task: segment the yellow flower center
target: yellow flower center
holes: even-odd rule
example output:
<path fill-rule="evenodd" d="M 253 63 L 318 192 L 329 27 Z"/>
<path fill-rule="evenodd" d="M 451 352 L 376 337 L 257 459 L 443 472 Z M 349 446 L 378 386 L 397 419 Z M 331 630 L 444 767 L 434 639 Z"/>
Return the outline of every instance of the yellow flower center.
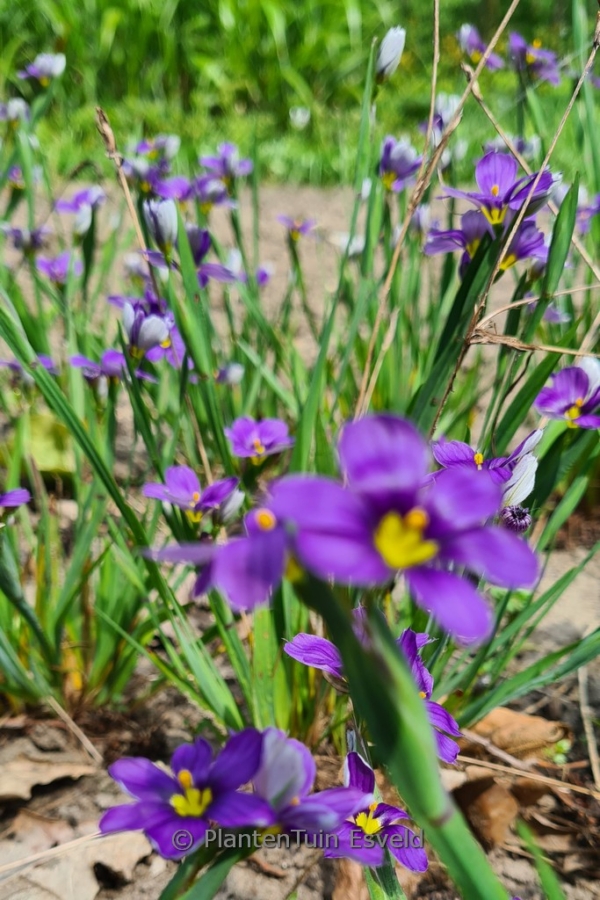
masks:
<path fill-rule="evenodd" d="M 295 226 L 291 228 L 289 233 L 292 240 L 296 242 L 299 240 L 301 234 L 299 228 Z"/>
<path fill-rule="evenodd" d="M 532 45 L 533 47 L 537 49 L 541 48 L 542 44 L 541 39 L 537 38 L 533 40 Z"/>
<path fill-rule="evenodd" d="M 255 520 L 260 530 L 267 531 L 273 530 L 277 524 L 277 520 L 274 514 L 269 509 L 259 509 L 256 514 Z"/>
<path fill-rule="evenodd" d="M 482 207 L 482 211 L 490 223 L 494 226 L 502 223 L 505 217 L 506 213 L 506 208 L 492 208 Z"/>
<path fill-rule="evenodd" d="M 403 517 L 398 512 L 390 512 L 383 516 L 375 530 L 374 539 L 375 546 L 386 564 L 394 569 L 402 569 L 420 565 L 436 556 L 438 549 L 438 544 L 434 541 L 424 539 L 424 532 L 429 522 L 428 514 L 420 508 L 414 508 Z"/>
<path fill-rule="evenodd" d="M 484 459 L 483 455 L 479 452 L 478 452 L 474 454 L 473 461 L 476 466 L 477 466 L 478 470 L 481 470 L 484 460 Z"/>
<path fill-rule="evenodd" d="M 505 256 L 500 266 L 500 271 L 504 271 L 513 266 L 517 262 L 517 258 L 515 254 L 510 254 Z"/>
<path fill-rule="evenodd" d="M 358 814 L 355 818 L 355 823 L 365 834 L 370 835 L 376 834 L 381 831 L 382 827 L 381 822 L 373 816 L 373 814 L 379 803 L 375 802 L 370 804 L 368 813 L 363 812 Z"/>
<path fill-rule="evenodd" d="M 422 691 L 421 692 L 420 690 L 419 695 L 421 699 L 426 699 L 426 693 Z"/>
<path fill-rule="evenodd" d="M 201 211 L 203 215 L 208 215 L 212 208 L 213 204 L 207 201 L 205 202 L 200 203 L 200 211 Z"/>
<path fill-rule="evenodd" d="M 142 180 L 140 184 L 140 188 L 142 192 L 147 193 L 151 192 L 151 186 L 149 182 L 145 180 Z"/>
<path fill-rule="evenodd" d="M 579 398 L 574 402 L 576 403 L 566 411 L 565 415 L 568 421 L 567 423 L 569 427 L 577 427 L 575 422 L 581 415 L 581 408 L 584 403 L 584 398 Z"/>
<path fill-rule="evenodd" d="M 292 583 L 297 583 L 301 581 L 304 575 L 304 571 L 294 556 L 289 556 L 287 560 L 284 575 L 287 580 Z"/>
<path fill-rule="evenodd" d="M 171 797 L 170 802 L 175 811 L 179 816 L 186 817 L 201 817 L 205 812 L 212 801 L 212 791 L 208 788 L 200 789 L 193 787 L 193 780 L 190 772 L 184 769 L 179 772 L 177 778 L 184 792 L 183 794 L 175 794 Z"/>
<path fill-rule="evenodd" d="M 391 191 L 393 185 L 396 180 L 396 175 L 392 170 L 383 174 L 382 178 L 382 182 L 386 190 Z"/>
<path fill-rule="evenodd" d="M 264 446 L 259 438 L 255 438 L 252 442 L 253 447 L 257 456 L 264 455 L 265 451 L 265 447 Z"/>
<path fill-rule="evenodd" d="M 38 79 L 41 86 L 46 87 L 49 85 L 50 81 L 49 77 L 45 76 L 42 76 Z"/>
<path fill-rule="evenodd" d="M 472 61 L 476 63 L 476 64 L 480 61 L 482 57 L 482 53 L 478 50 L 473 50 L 470 55 Z"/>
<path fill-rule="evenodd" d="M 475 256 L 480 244 L 480 239 L 475 239 L 469 244 L 465 248 L 468 254 L 471 259 Z"/>

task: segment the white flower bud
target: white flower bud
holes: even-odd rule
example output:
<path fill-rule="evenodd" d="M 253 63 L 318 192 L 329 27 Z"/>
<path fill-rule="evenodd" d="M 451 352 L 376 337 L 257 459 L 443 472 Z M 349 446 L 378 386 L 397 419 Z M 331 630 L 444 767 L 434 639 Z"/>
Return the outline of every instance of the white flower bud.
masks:
<path fill-rule="evenodd" d="M 380 45 L 375 64 L 375 72 L 377 81 L 382 82 L 390 78 L 396 70 L 400 62 L 405 44 L 405 38 L 406 34 L 405 29 L 398 26 L 391 29 L 387 32 Z"/>

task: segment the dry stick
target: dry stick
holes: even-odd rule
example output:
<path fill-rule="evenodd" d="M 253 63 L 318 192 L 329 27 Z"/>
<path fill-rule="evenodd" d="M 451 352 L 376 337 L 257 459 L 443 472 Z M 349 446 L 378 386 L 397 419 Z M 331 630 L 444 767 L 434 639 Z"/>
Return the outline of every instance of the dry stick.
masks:
<path fill-rule="evenodd" d="M 147 261 L 150 276 L 156 296 L 160 295 L 153 268 L 146 255 L 147 249 L 144 237 L 126 178 L 122 168 L 123 160 L 122 154 L 118 154 L 115 137 L 107 116 L 101 107 L 96 107 L 97 121 L 97 128 L 105 144 L 107 157 L 114 162 L 119 182 L 124 194 L 129 213 L 131 217 L 139 246 Z M 207 454 L 189 396 L 186 395 L 186 402 L 190 415 L 195 434 L 202 463 L 208 484 L 212 484 L 213 478 Z"/>
<path fill-rule="evenodd" d="M 79 727 L 68 714 L 52 696 L 47 696 L 45 701 L 66 725 L 73 734 L 80 742 L 91 758 L 99 765 L 103 765 L 103 757 Z"/>
<path fill-rule="evenodd" d="M 497 344 L 507 346 L 516 350 L 527 351 L 540 351 L 581 357 L 588 356 L 596 357 L 600 358 L 600 354 L 552 345 L 540 344 L 527 344 L 514 337 L 510 336 L 498 335 L 491 331 L 484 331 L 479 328 L 475 328 L 470 339 L 470 344 Z"/>
<path fill-rule="evenodd" d="M 600 801 L 600 792 L 587 788 L 569 783 L 533 772 L 527 772 L 508 766 L 488 761 L 480 760 L 461 754 L 456 757 L 458 761 L 467 765 L 501 772 L 512 776 L 546 784 L 559 790 L 563 790 L 590 796 Z"/>
<path fill-rule="evenodd" d="M 364 398 L 367 392 L 370 368 L 375 345 L 384 314 L 387 299 L 404 240 L 413 214 L 431 180 L 451 136 L 459 124 L 464 106 L 473 89 L 474 82 L 470 80 L 458 103 L 455 112 L 442 135 L 427 164 L 424 172 L 420 173 L 414 190 L 410 198 L 383 290 L 370 340 L 355 415 L 356 419 L 364 412 Z M 478 78 L 493 50 L 521 0 L 512 0 L 510 6 L 482 56 L 474 71 L 474 80 Z"/>
<path fill-rule="evenodd" d="M 528 297 L 519 301 L 505 305 L 493 311 L 480 320 L 478 328 L 482 331 L 484 326 L 497 316 L 514 308 L 533 303 L 545 298 L 541 295 L 536 297 Z M 553 297 L 567 296 L 582 292 L 587 292 L 596 288 L 600 288 L 600 283 L 597 284 L 585 285 L 553 293 Z"/>
<path fill-rule="evenodd" d="M 90 835 L 86 835 L 65 843 L 14 861 L 0 866 L 0 875 L 25 867 L 29 867 L 43 861 L 53 858 L 84 844 L 105 836 L 104 834 L 98 832 Z"/>
<path fill-rule="evenodd" d="M 592 48 L 584 69 L 577 83 L 557 129 L 551 141 L 547 152 L 538 172 L 531 183 L 529 191 L 525 200 L 504 240 L 504 246 L 491 272 L 484 289 L 480 300 L 473 314 L 454 369 L 436 413 L 431 430 L 432 435 L 447 399 L 451 391 L 457 374 L 467 353 L 492 286 L 500 270 L 511 243 L 528 212 L 528 208 L 546 168 L 583 84 L 592 66 L 600 44 L 600 11 L 597 16 Z M 477 69 L 468 83 L 472 85 L 477 78 Z M 467 67 L 462 67 L 467 72 Z"/>

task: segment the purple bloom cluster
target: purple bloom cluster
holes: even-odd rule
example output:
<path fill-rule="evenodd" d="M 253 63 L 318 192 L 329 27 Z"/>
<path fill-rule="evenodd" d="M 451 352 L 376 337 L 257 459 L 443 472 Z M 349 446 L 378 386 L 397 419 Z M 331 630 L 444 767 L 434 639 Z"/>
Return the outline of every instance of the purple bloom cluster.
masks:
<path fill-rule="evenodd" d="M 234 421 L 230 428 L 225 429 L 225 433 L 231 443 L 233 455 L 244 458 L 250 458 L 256 463 L 260 462 L 267 456 L 279 453 L 293 445 L 294 439 L 289 435 L 286 423 L 277 419 L 265 419 L 261 421 L 256 421 L 250 417 L 243 417 Z"/>
<path fill-rule="evenodd" d="M 447 763 L 455 763 L 459 749 L 458 744 L 448 735 L 461 736 L 457 723 L 441 705 L 432 701 L 433 679 L 420 657 L 420 651 L 429 641 L 428 634 L 418 634 L 410 629 L 405 629 L 396 643 L 410 666 L 419 691 L 426 704 L 429 718 L 434 728 L 440 759 Z M 304 633 L 300 633 L 284 646 L 284 651 L 291 657 L 301 663 L 326 672 L 339 680 L 344 677 L 342 662 L 339 652 L 333 643 L 324 638 Z M 363 624 L 363 609 L 354 610 L 355 631 L 362 643 L 367 643 L 367 637 Z"/>
<path fill-rule="evenodd" d="M 429 454 L 427 444 L 411 424 L 393 415 L 370 416 L 346 426 L 337 445 L 345 484 L 316 475 L 291 475 L 272 483 L 268 501 L 245 517 L 246 536 L 233 539 L 222 545 L 202 543 L 169 547 L 152 554 L 155 559 L 194 564 L 201 567 L 201 584 L 220 588 L 234 609 L 250 609 L 267 601 L 284 576 L 293 580 L 301 566 L 322 578 L 357 586 L 387 585 L 401 573 L 415 601 L 438 619 L 440 625 L 464 644 L 484 640 L 493 621 L 490 608 L 469 579 L 458 573 L 471 572 L 507 589 L 533 585 L 538 575 L 536 557 L 527 545 L 503 528 L 489 524 L 504 506 L 501 486 L 461 467 L 437 473 L 433 479 L 429 473 Z M 254 435 L 251 419 L 238 436 L 249 457 L 266 445 L 260 432 Z M 274 438 L 279 448 L 283 429 Z"/>
<path fill-rule="evenodd" d="M 142 829 L 160 856 L 179 860 L 200 847 L 214 829 L 254 829 L 259 842 L 269 835 L 289 834 L 301 839 L 315 839 L 328 848 L 324 855 L 354 858 L 371 867 L 382 866 L 387 846 L 401 864 L 415 871 L 426 871 L 427 859 L 420 839 L 403 824 L 409 817 L 404 810 L 375 800 L 375 777 L 373 771 L 357 753 L 349 753 L 345 765 L 345 786 L 312 792 L 316 774 L 315 761 L 305 746 L 272 727 L 262 732 L 249 728 L 231 736 L 215 759 L 209 743 L 202 738 L 176 748 L 168 771 L 143 758 L 123 758 L 109 767 L 109 773 L 136 802 L 112 807 L 103 815 L 99 826 L 102 833 Z M 241 790 L 245 784 L 253 791 Z"/>

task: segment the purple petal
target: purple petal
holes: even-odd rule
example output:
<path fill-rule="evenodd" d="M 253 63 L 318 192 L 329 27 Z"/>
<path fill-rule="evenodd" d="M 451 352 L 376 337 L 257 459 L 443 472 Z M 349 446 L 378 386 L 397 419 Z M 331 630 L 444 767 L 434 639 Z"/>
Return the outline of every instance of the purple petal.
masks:
<path fill-rule="evenodd" d="M 365 797 L 363 793 L 349 788 L 333 788 L 312 795 L 302 801 L 299 805 L 286 807 L 281 816 L 282 820 L 289 828 L 311 832 L 325 832 L 337 830 L 346 818 L 364 807 Z"/>
<path fill-rule="evenodd" d="M 428 866 L 427 856 L 424 849 L 417 844 L 422 843 L 422 838 L 416 835 L 409 829 L 402 825 L 391 825 L 386 827 L 385 834 L 388 839 L 386 845 L 394 857 L 405 867 L 412 871 L 423 872 L 427 870 Z M 401 846 L 398 847 L 394 846 L 394 837 Z"/>
<path fill-rule="evenodd" d="M 456 465 L 463 465 L 471 468 L 475 466 L 474 458 L 475 452 L 468 444 L 453 440 L 439 440 L 441 441 L 432 442 L 431 447 L 434 458 L 441 465 L 445 467 Z"/>
<path fill-rule="evenodd" d="M 232 791 L 251 780 L 256 774 L 260 766 L 263 743 L 263 735 L 255 729 L 248 728 L 232 736 L 211 767 L 209 777 L 209 784 L 215 792 Z"/>
<path fill-rule="evenodd" d="M 574 424 L 579 427 L 590 429 L 595 429 L 600 428 L 600 416 L 594 415 L 588 414 L 590 415 L 583 415 L 576 419 Z"/>
<path fill-rule="evenodd" d="M 397 416 L 382 414 L 365 417 L 344 427 L 338 445 L 341 466 L 351 488 L 363 492 L 395 491 L 400 492 L 414 492 L 415 486 L 425 477 L 428 468 L 429 456 L 427 444 L 413 425 Z"/>
<path fill-rule="evenodd" d="M 486 474 L 475 471 L 471 472 L 458 468 L 448 469 L 436 474 L 434 483 L 425 495 L 427 511 L 431 519 L 430 533 L 433 538 L 440 534 L 450 533 L 471 528 L 481 523 L 495 514 L 501 506 L 502 491 Z"/>
<path fill-rule="evenodd" d="M 581 368 L 577 366 L 571 366 L 563 369 L 553 375 L 551 385 L 543 388 L 534 402 L 534 406 L 543 414 L 562 417 L 564 413 L 580 399 L 585 398 L 589 389 L 589 379 L 587 373 Z"/>
<path fill-rule="evenodd" d="M 29 502 L 31 498 L 31 493 L 26 489 L 19 488 L 10 490 L 0 495 L 0 506 L 6 508 L 13 508 Z"/>
<path fill-rule="evenodd" d="M 330 641 L 318 636 L 302 633 L 295 636 L 293 640 L 286 643 L 283 648 L 285 653 L 294 659 L 308 666 L 319 669 L 339 678 L 343 677 L 343 669 L 341 657 L 337 649 Z"/>
<path fill-rule="evenodd" d="M 200 484 L 196 473 L 188 467 L 184 466 L 175 466 L 167 468 L 165 472 L 165 481 L 170 492 L 175 496 L 179 496 L 183 500 L 191 501 L 193 493 L 201 493 Z"/>
<path fill-rule="evenodd" d="M 268 602 L 273 591 L 280 584 L 284 573 L 287 544 L 286 532 L 279 526 L 269 532 L 254 533 L 246 538 L 234 539 L 224 546 L 219 546 L 214 560 L 213 577 L 214 584 L 223 592 L 234 610 L 248 610 Z"/>
<path fill-rule="evenodd" d="M 201 496 L 201 509 L 206 510 L 213 509 L 219 507 L 233 492 L 237 487 L 239 483 L 239 479 L 235 477 L 229 477 L 224 479 L 217 481 L 205 489 Z"/>
<path fill-rule="evenodd" d="M 348 787 L 355 788 L 361 791 L 365 794 L 372 794 L 375 787 L 375 778 L 374 771 L 362 757 L 357 752 L 353 751 L 347 755 L 344 765 L 344 784 Z"/>
<path fill-rule="evenodd" d="M 428 568 L 415 568 L 405 571 L 405 577 L 410 589 L 419 605 L 432 613 L 441 626 L 461 643 L 468 644 L 484 640 L 490 633 L 493 621 L 492 610 L 482 597 L 470 583 L 453 573 Z"/>
<path fill-rule="evenodd" d="M 378 803 L 373 813 L 373 817 L 381 822 L 381 824 L 385 827 L 394 823 L 399 819 L 408 819 L 410 818 L 404 810 L 386 803 Z"/>
<path fill-rule="evenodd" d="M 108 769 L 108 773 L 119 785 L 126 792 L 137 799 L 144 801 L 169 800 L 172 795 L 179 790 L 178 785 L 174 778 L 149 760 L 141 757 L 125 757 L 112 764 Z"/>
<path fill-rule="evenodd" d="M 427 635 L 419 635 L 410 629 L 406 629 L 396 642 L 399 647 L 405 656 L 410 666 L 413 677 L 420 692 L 424 693 L 426 697 L 430 697 L 433 687 L 433 679 L 419 655 L 419 638 L 427 638 Z"/>
<path fill-rule="evenodd" d="M 266 827 L 273 824 L 276 820 L 275 812 L 265 800 L 258 796 L 252 794 L 235 791 L 228 791 L 215 798 L 207 811 L 211 819 L 221 826 L 234 828 L 251 826 Z"/>
<path fill-rule="evenodd" d="M 163 802 L 156 802 L 146 801 L 138 803 L 119 805 L 108 809 L 101 818 L 99 824 L 99 831 L 104 834 L 119 831 L 144 830 L 158 821 L 164 820 L 166 816 L 173 817 L 173 810 Z"/>
<path fill-rule="evenodd" d="M 518 167 L 517 161 L 510 154 L 492 151 L 484 156 L 476 165 L 476 181 L 481 191 L 487 195 L 502 197 L 514 184 L 517 175 Z"/>
<path fill-rule="evenodd" d="M 439 759 L 448 764 L 455 764 L 458 755 L 460 751 L 460 747 L 453 739 L 442 733 L 436 730 L 434 733 L 437 747 L 437 752 Z"/>
<path fill-rule="evenodd" d="M 180 745 L 174 752 L 171 759 L 171 767 L 176 774 L 183 770 L 189 771 L 192 777 L 192 781 L 195 786 L 205 786 L 208 781 L 209 768 L 212 758 L 212 749 L 207 740 L 198 737 L 193 743 Z"/>
<path fill-rule="evenodd" d="M 503 528 L 492 526 L 464 533 L 446 542 L 443 549 L 444 557 L 464 566 L 495 584 L 508 588 L 529 587 L 534 585 L 538 577 L 539 569 L 536 557 L 525 541 Z"/>
<path fill-rule="evenodd" d="M 375 842 L 373 837 L 369 835 L 369 839 L 365 847 L 365 840 L 366 836 L 362 830 L 353 823 L 344 823 L 327 844 L 324 850 L 324 858 L 350 858 L 365 866 L 376 868 L 382 865 L 384 861 L 384 850 L 382 846 Z"/>
<path fill-rule="evenodd" d="M 204 841 L 208 825 L 206 819 L 191 817 L 181 817 L 171 811 L 169 817 L 160 822 L 151 824 L 145 828 L 145 833 L 159 855 L 167 859 L 180 859 L 194 851 Z"/>
<path fill-rule="evenodd" d="M 203 542 L 195 542 L 168 546 L 159 550 L 155 550 L 151 548 L 144 548 L 142 554 L 146 557 L 158 561 L 164 561 L 174 563 L 184 563 L 196 566 L 202 566 L 212 561 L 217 550 L 217 546 L 211 543 Z"/>
<path fill-rule="evenodd" d="M 429 720 L 433 727 L 441 730 L 456 737 L 460 737 L 461 733 L 458 725 L 456 721 L 444 707 L 433 701 L 427 700 L 425 703 Z"/>

